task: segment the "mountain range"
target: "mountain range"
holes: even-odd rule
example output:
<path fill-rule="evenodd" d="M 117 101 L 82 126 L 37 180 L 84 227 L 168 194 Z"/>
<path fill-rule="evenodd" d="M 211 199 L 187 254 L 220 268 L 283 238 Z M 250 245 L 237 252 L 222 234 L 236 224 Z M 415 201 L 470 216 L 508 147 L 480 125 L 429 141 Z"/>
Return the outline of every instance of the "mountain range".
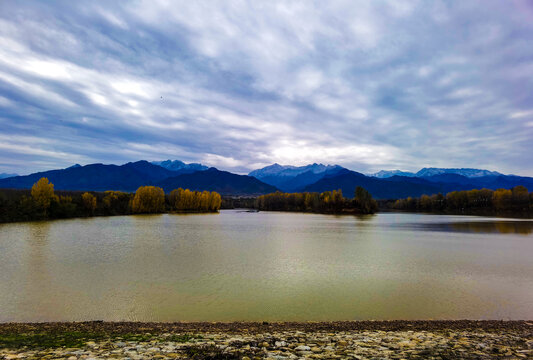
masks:
<path fill-rule="evenodd" d="M 398 170 L 382 170 L 378 172 L 373 174 L 368 174 L 371 176 L 381 178 L 388 178 L 394 176 L 419 177 L 428 177 L 443 174 L 455 174 L 460 175 L 471 178 L 474 177 L 493 176 L 497 176 L 504 175 L 498 172 L 480 169 L 464 168 L 424 168 L 415 173 Z"/>
<path fill-rule="evenodd" d="M 496 189 L 501 188 L 511 188 L 517 185 L 522 185 L 533 190 L 533 178 L 510 175 L 504 175 L 498 172 L 480 169 L 464 168 L 453 168 L 449 169 L 441 168 L 424 168 L 415 173 L 398 170 L 387 171 L 383 170 L 372 175 L 367 175 L 335 165 L 314 164 L 300 167 L 287 166 L 275 164 L 252 172 L 248 174 L 285 191 L 296 191 L 321 192 L 336 189 L 342 189 L 344 197 L 353 197 L 354 190 L 357 186 L 361 186 L 368 190 L 375 198 L 382 199 L 416 197 L 426 194 L 445 193 L 456 190 L 468 190 L 482 188 Z"/>
<path fill-rule="evenodd" d="M 277 187 L 278 189 L 289 192 L 296 191 L 321 179 L 327 176 L 333 176 L 341 171 L 346 169 L 338 165 L 330 165 L 316 164 L 316 163 L 300 167 L 287 165 L 283 166 L 276 163 L 275 164 L 259 169 L 252 171 L 248 175 L 256 178 L 266 183 Z"/>
<path fill-rule="evenodd" d="M 191 172 L 206 170 L 209 168 L 204 165 L 197 163 L 193 163 L 187 164 L 179 160 L 166 160 L 164 161 L 154 161 L 150 163 L 160 166 L 168 170 L 175 171 L 180 171 L 184 173 L 187 172 Z"/>
<path fill-rule="evenodd" d="M 135 162 L 131 162 L 120 166 L 116 165 L 92 164 L 84 166 L 75 165 L 65 169 L 47 171 L 21 176 L 0 179 L 0 188 L 31 188 L 34 183 L 42 177 L 47 177 L 57 190 L 102 191 L 111 190 L 133 192 L 140 186 L 147 185 L 161 186 L 165 191 L 169 192 L 180 187 L 192 190 L 203 190 L 216 191 L 223 195 L 257 195 L 277 191 L 275 187 L 264 183 L 250 176 L 238 175 L 197 164 L 188 164 L 184 166 L 174 162 L 162 162 L 165 167 L 142 160 Z M 195 168 L 199 168 L 203 170 L 196 171 Z"/>
<path fill-rule="evenodd" d="M 381 171 L 370 176 L 335 165 L 311 164 L 303 166 L 295 166 L 275 164 L 253 171 L 246 175 L 240 175 L 195 163 L 187 164 L 178 160 L 171 160 L 152 162 L 142 160 L 119 165 L 92 164 L 83 166 L 77 164 L 65 169 L 53 170 L 22 176 L 13 176 L 0 179 L 0 188 L 30 188 L 40 177 L 47 177 L 54 185 L 57 190 L 99 191 L 114 190 L 133 192 L 141 185 L 153 185 L 162 187 L 167 193 L 179 187 L 202 191 L 216 191 L 223 195 L 244 196 L 252 196 L 269 193 L 279 190 L 290 192 L 304 191 L 319 192 L 337 189 L 341 189 L 345 197 L 353 197 L 354 189 L 358 186 L 364 187 L 377 199 L 403 198 L 425 194 L 446 193 L 454 190 L 511 188 L 519 184 L 533 190 L 533 178 L 502 174 L 494 171 L 478 169 L 458 169 L 424 168 L 415 173 L 397 170 Z"/>

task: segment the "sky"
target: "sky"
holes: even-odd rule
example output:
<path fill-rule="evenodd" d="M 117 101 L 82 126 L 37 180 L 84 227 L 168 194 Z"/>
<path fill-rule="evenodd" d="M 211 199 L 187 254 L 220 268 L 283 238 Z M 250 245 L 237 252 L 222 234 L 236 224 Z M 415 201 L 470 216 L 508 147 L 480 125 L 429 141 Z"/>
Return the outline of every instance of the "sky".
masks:
<path fill-rule="evenodd" d="M 0 1 L 0 172 L 23 174 L 89 163 L 123 164 L 129 161 L 177 159 L 187 162 L 197 162 L 242 174 L 273 163 L 297 165 L 312 163 L 336 164 L 368 174 L 385 168 L 415 171 L 423 167 L 472 167 L 533 177 L 533 1 L 249 1 L 4 1 Z"/>

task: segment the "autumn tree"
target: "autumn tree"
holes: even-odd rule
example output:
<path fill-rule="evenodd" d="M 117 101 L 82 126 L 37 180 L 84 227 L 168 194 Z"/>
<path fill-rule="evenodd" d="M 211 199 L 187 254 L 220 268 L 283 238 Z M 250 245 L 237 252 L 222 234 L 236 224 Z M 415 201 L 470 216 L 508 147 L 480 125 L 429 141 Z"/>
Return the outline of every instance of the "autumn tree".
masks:
<path fill-rule="evenodd" d="M 493 203 L 496 210 L 504 210 L 509 209 L 512 201 L 512 191 L 507 189 L 497 189 L 493 194 Z"/>
<path fill-rule="evenodd" d="M 32 187 L 31 191 L 31 195 L 36 204 L 44 211 L 45 216 L 46 216 L 50 207 L 52 200 L 56 199 L 54 192 L 54 186 L 47 178 L 43 177 L 36 182 Z"/>
<path fill-rule="evenodd" d="M 176 210 L 181 211 L 192 210 L 193 200 L 193 193 L 188 189 L 183 189 L 179 188 L 177 193 L 175 205 L 174 205 Z"/>
<path fill-rule="evenodd" d="M 331 195 L 331 208 L 333 212 L 341 212 L 344 207 L 345 200 L 342 194 L 342 189 L 337 189 L 339 190 L 333 190 Z"/>
<path fill-rule="evenodd" d="M 201 211 L 199 212 L 215 211 L 219 211 L 222 202 L 220 194 L 216 192 L 202 191 L 204 192 L 195 191 L 191 191 L 188 189 L 179 188 L 171 192 L 169 196 L 170 207 L 177 211 Z"/>
<path fill-rule="evenodd" d="M 82 194 L 82 202 L 84 207 L 88 212 L 89 214 L 93 215 L 97 205 L 97 201 L 95 196 L 87 192 L 86 192 Z"/>
<path fill-rule="evenodd" d="M 197 211 L 201 209 L 201 193 L 198 191 L 194 191 L 192 194 L 192 200 L 191 209 Z"/>
<path fill-rule="evenodd" d="M 164 211 L 165 205 L 165 198 L 163 189 L 159 187 L 151 186 L 142 186 L 138 188 L 132 201 L 132 211 L 135 213 L 158 213 Z"/>
<path fill-rule="evenodd" d="M 169 203 L 171 208 L 177 210 L 180 203 L 180 200 L 183 194 L 183 191 L 185 191 L 181 188 L 173 190 L 172 190 L 169 196 Z"/>
<path fill-rule="evenodd" d="M 220 209 L 221 205 L 221 197 L 219 193 L 212 191 L 214 192 L 210 192 L 208 198 L 209 206 L 209 210 L 212 211 L 217 211 Z"/>

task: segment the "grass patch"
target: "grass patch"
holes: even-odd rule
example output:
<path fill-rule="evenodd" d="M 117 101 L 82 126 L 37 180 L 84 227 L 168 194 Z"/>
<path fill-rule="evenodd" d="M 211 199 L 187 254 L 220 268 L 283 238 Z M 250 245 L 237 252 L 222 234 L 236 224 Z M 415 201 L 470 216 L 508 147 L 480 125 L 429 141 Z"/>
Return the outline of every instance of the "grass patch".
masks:
<path fill-rule="evenodd" d="M 0 348 L 20 348 L 24 347 L 31 348 L 56 348 L 60 347 L 75 348 L 83 347 L 87 341 L 103 339 L 107 337 L 103 334 L 80 332 L 67 332 L 55 333 L 20 334 L 0 334 Z"/>
<path fill-rule="evenodd" d="M 0 334 L 0 348 L 18 349 L 23 348 L 33 349 L 40 348 L 83 348 L 89 340 L 97 342 L 102 341 L 147 342 L 151 341 L 184 343 L 202 339 L 204 338 L 200 335 L 188 334 L 173 334 L 167 337 L 162 338 L 151 334 L 136 333 L 116 334 L 74 331 L 72 332 L 60 331 L 56 332 L 28 333 L 22 333 Z"/>

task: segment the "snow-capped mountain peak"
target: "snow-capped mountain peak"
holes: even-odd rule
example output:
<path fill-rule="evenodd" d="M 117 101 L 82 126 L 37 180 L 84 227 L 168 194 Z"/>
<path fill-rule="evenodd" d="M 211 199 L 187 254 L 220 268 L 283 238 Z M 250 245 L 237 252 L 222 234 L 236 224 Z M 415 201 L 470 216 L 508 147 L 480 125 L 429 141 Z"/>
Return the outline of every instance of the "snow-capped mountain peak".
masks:
<path fill-rule="evenodd" d="M 373 174 L 370 174 L 367 176 L 371 176 L 379 178 L 388 178 L 394 176 L 401 176 L 412 177 L 416 175 L 412 172 L 408 172 L 399 170 L 382 170 Z"/>
<path fill-rule="evenodd" d="M 311 172 L 315 174 L 323 173 L 329 171 L 337 169 L 342 169 L 342 167 L 338 165 L 329 165 L 319 164 L 315 163 L 303 166 L 281 165 L 276 163 L 253 171 L 247 175 L 255 177 L 259 179 L 271 176 L 294 177 L 307 172 Z"/>
<path fill-rule="evenodd" d="M 443 174 L 455 174 L 460 175 L 471 178 L 487 176 L 494 176 L 503 175 L 500 173 L 495 171 L 491 171 L 482 169 L 464 168 L 423 168 L 414 175 L 420 177 L 426 177 Z"/>

